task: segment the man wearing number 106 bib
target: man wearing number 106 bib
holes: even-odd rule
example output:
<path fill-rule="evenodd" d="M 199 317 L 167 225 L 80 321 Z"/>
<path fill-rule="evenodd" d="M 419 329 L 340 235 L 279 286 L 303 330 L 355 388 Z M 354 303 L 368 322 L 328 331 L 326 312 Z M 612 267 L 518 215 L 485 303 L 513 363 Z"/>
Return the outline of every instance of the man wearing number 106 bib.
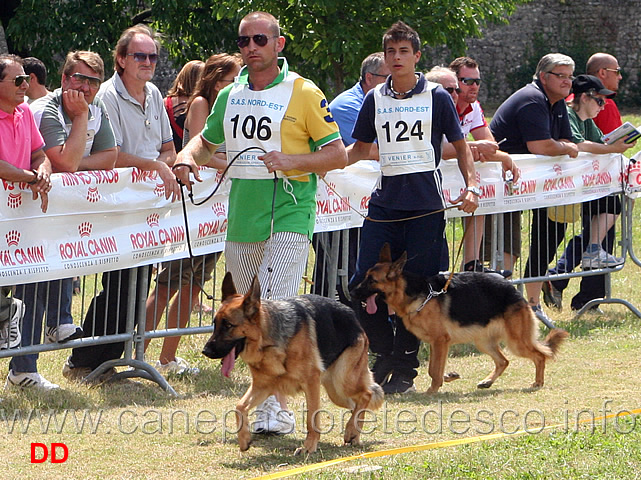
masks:
<path fill-rule="evenodd" d="M 363 226 L 356 271 L 350 282 L 351 289 L 362 281 L 368 269 L 376 263 L 383 244 L 389 243 L 394 261 L 407 251 L 408 259 L 406 269 L 422 276 L 434 275 L 439 273 L 444 236 L 445 221 L 441 171 L 437 170 L 442 149 L 441 143 L 444 134 L 455 149 L 459 167 L 467 187 L 455 201 L 459 209 L 471 214 L 478 206 L 478 187 L 471 153 L 463 137 L 455 107 L 449 94 L 440 85 L 428 82 L 422 74 L 415 72 L 420 56 L 420 39 L 416 31 L 399 20 L 383 36 L 384 59 L 392 74 L 387 81 L 369 92 L 365 98 L 352 134 L 357 142 L 348 148 L 349 164 L 372 157 L 371 144 L 377 140 L 382 177 L 370 198 L 368 216 Z M 419 340 L 406 330 L 400 318 L 388 314 L 388 307 L 377 297 L 376 304 L 365 309 L 359 304 L 354 306 L 369 338 L 372 351 L 376 354 L 373 376 L 387 394 L 415 392 L 413 380 L 417 374 Z"/>
<path fill-rule="evenodd" d="M 225 143 L 227 160 L 214 166 L 222 169 L 237 156 L 229 171 L 232 183 L 229 199 L 228 227 L 225 251 L 226 269 L 231 272 L 238 291 L 243 294 L 248 291 L 254 275 L 258 275 L 263 296 L 274 299 L 296 295 L 303 275 L 315 223 L 317 174 L 345 167 L 347 158 L 337 125 L 331 116 L 325 96 L 313 83 L 290 71 L 286 59 L 278 56 L 286 44 L 276 19 L 266 12 L 252 12 L 240 21 L 237 43 L 245 65 L 233 83 L 220 91 L 203 131 L 192 139 L 180 153 L 174 169 L 176 175 L 185 185 L 189 184 L 189 172 L 193 173 L 195 180 L 200 181 L 196 165 L 208 163 L 219 144 Z M 290 433 L 293 428 L 293 413 L 289 424 L 268 419 L 269 412 L 276 413 L 279 420 L 288 419 L 291 412 L 283 411 L 270 396 L 268 406 L 262 405 L 257 408 L 258 415 L 252 429 L 259 432 Z M 280 405 L 284 410 L 285 402 L 281 397 Z"/>

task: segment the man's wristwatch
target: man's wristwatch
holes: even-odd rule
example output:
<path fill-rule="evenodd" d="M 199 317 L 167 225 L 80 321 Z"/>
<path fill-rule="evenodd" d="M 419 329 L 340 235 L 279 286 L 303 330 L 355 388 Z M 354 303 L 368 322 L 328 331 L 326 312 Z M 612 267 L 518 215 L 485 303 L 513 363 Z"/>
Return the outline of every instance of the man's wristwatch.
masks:
<path fill-rule="evenodd" d="M 481 191 L 479 187 L 473 186 L 467 186 L 465 190 L 466 192 L 470 192 L 477 196 L 477 197 L 481 195 Z"/>

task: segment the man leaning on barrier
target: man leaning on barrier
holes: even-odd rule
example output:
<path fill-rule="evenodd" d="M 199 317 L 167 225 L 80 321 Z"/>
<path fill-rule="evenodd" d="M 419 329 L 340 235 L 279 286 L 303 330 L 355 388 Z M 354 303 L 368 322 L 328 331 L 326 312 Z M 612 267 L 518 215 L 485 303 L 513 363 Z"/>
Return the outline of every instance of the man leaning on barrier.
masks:
<path fill-rule="evenodd" d="M 115 137 L 118 151 L 115 167 L 134 167 L 156 173 L 163 184 L 166 199 L 176 200 L 181 192 L 170 167 L 176 159 L 172 131 L 160 91 L 150 81 L 154 74 L 158 58 L 159 44 L 156 34 L 145 25 L 138 25 L 125 30 L 118 41 L 114 53 L 115 74 L 102 85 L 97 95 L 105 105 Z M 103 289 L 92 301 L 87 311 L 83 325 L 84 336 L 101 336 L 125 332 L 127 312 L 130 302 L 135 302 L 134 324 L 137 318 L 144 318 L 144 302 L 148 293 L 138 291 L 131 299 L 129 295 L 129 285 L 135 275 L 138 283 L 150 281 L 150 273 L 144 278 L 144 269 L 131 268 L 103 273 L 102 278 Z M 124 350 L 124 341 L 74 348 L 62 371 L 66 379 L 81 380 L 106 361 L 120 358 Z M 115 370 L 111 367 L 101 378 L 105 379 L 114 374 Z"/>
<path fill-rule="evenodd" d="M 510 154 L 532 154 L 553 156 L 566 155 L 573 157 L 578 156 L 578 146 L 571 141 L 572 135 L 565 100 L 571 90 L 575 64 L 571 57 L 557 53 L 550 53 L 541 58 L 537 66 L 532 82 L 511 95 L 497 110 L 490 124 L 490 128 L 495 138 L 505 139 L 501 146 L 503 150 Z M 523 277 L 536 277 L 545 275 L 549 264 L 555 254 L 559 239 L 565 232 L 564 224 L 555 222 L 548 218 L 547 208 L 539 208 L 532 211 L 532 219 L 529 256 Z M 540 305 L 542 281 L 526 283 L 527 299 L 537 318 L 548 326 L 553 325 Z M 505 225 L 520 231 L 520 225 Z"/>
<path fill-rule="evenodd" d="M 51 165 L 43 150 L 44 142 L 38 130 L 31 112 L 24 99 L 30 77 L 25 74 L 22 64 L 22 60 L 19 56 L 5 54 L 0 56 L 0 178 L 13 182 L 19 182 L 32 190 L 34 200 L 40 197 L 42 213 L 46 213 L 48 204 L 48 193 L 51 188 L 50 178 L 51 172 Z M 60 388 L 47 380 L 35 370 L 9 371 L 6 384 L 11 386 L 32 387 L 43 390 Z M 31 336 L 23 335 L 22 344 L 31 344 Z"/>
<path fill-rule="evenodd" d="M 582 254 L 590 242 L 590 227 L 592 215 L 606 211 L 603 207 L 591 211 L 585 209 L 583 221 L 583 232 L 570 240 L 562 256 L 554 267 L 549 270 L 550 275 L 572 271 L 582 260 Z M 617 93 L 622 76 L 618 60 L 612 55 L 600 52 L 592 55 L 586 63 L 586 73 L 597 78 L 605 88 Z M 605 282 L 606 274 L 581 277 L 579 292 L 571 299 L 571 310 L 579 310 L 592 299 L 602 298 L 606 295 Z M 595 124 L 601 132 L 608 133 L 623 125 L 621 115 L 612 95 L 605 99 L 605 104 L 594 119 Z M 569 283 L 569 279 L 546 281 L 543 285 L 543 297 L 547 306 L 561 309 L 563 291 Z M 608 254 L 612 254 L 615 243 L 615 226 L 607 228 L 607 235 L 602 242 L 602 247 Z M 611 195 L 609 203 L 616 202 Z M 598 312 L 598 305 L 591 308 Z"/>

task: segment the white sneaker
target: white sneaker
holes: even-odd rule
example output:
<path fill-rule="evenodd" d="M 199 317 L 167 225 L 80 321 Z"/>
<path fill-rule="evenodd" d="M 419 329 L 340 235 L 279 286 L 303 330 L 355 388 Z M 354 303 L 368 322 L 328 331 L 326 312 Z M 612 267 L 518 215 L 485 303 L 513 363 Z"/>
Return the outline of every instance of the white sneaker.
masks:
<path fill-rule="evenodd" d="M 63 343 L 73 339 L 81 338 L 83 336 L 83 332 L 82 328 L 73 324 L 62 324 L 60 325 L 46 328 L 45 343 Z"/>
<path fill-rule="evenodd" d="M 23 318 L 25 309 L 24 304 L 20 299 L 12 298 L 13 304 L 11 308 L 15 307 L 14 312 L 8 311 L 9 318 L 5 320 L 0 321 L 0 349 L 10 349 L 19 346 L 21 341 L 21 335 L 19 327 L 20 320 Z"/>
<path fill-rule="evenodd" d="M 30 389 L 32 388 L 36 390 L 47 391 L 61 388 L 57 385 L 50 382 L 37 372 L 29 372 L 14 374 L 11 369 L 7 375 L 7 379 L 5 385 L 5 390 L 8 386 L 24 389 Z"/>
<path fill-rule="evenodd" d="M 155 367 L 161 374 L 166 375 L 196 375 L 200 372 L 199 368 L 190 366 L 187 361 L 177 356 L 176 356 L 174 361 L 172 361 L 166 364 L 163 364 L 159 361 L 156 362 Z"/>
<path fill-rule="evenodd" d="M 587 250 L 583 253 L 582 260 L 582 267 L 585 269 L 612 268 L 624 264 L 625 259 L 621 257 L 616 257 L 608 253 L 598 244 L 593 244 L 588 246 Z"/>
<path fill-rule="evenodd" d="M 252 433 L 263 434 L 276 434 L 281 435 L 293 433 L 296 425 L 294 413 L 290 411 L 281 408 L 280 404 L 274 395 L 273 395 L 257 406 L 255 412 L 256 420 L 250 425 Z"/>

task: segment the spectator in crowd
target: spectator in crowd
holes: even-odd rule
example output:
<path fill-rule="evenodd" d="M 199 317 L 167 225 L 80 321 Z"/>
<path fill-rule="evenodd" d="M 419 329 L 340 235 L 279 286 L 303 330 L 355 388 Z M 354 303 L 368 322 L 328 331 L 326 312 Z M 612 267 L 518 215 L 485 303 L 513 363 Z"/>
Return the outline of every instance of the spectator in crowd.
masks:
<path fill-rule="evenodd" d="M 344 145 L 347 146 L 355 142 L 351 135 L 356 120 L 365 95 L 377 85 L 385 81 L 390 72 L 384 61 L 383 52 L 377 52 L 366 56 L 361 65 L 359 81 L 352 87 L 338 95 L 329 105 L 333 117 L 338 125 Z M 328 262 L 328 253 L 331 247 L 332 232 L 324 234 L 315 234 L 313 240 L 316 257 L 314 277 L 312 292 L 326 296 L 330 295 L 330 287 L 326 279 L 330 269 Z M 360 232 L 360 228 L 351 228 L 348 233 L 349 237 L 347 279 L 351 277 L 355 270 Z M 336 286 L 339 298 L 344 304 L 350 304 L 348 296 L 339 280 Z M 342 265 L 342 234 L 339 246 L 339 265 Z"/>
<path fill-rule="evenodd" d="M 552 274 L 572 271 L 582 261 L 582 254 L 590 242 L 592 218 L 594 214 L 602 212 L 607 215 L 604 209 L 599 210 L 598 205 L 592 204 L 594 208 L 591 212 L 584 209 L 582 234 L 571 239 L 564 253 L 556 264 L 548 273 Z M 599 52 L 589 58 L 586 65 L 586 74 L 596 76 L 602 83 L 606 89 L 617 92 L 622 78 L 618 60 L 612 55 Z M 605 297 L 605 274 L 585 276 L 581 278 L 579 292 L 571 299 L 571 309 L 579 310 L 592 299 Z M 611 96 L 605 99 L 605 105 L 593 120 L 597 127 L 604 133 L 609 133 L 622 125 L 622 118 L 614 100 Z M 551 307 L 562 309 L 562 291 L 567 287 L 569 279 L 543 282 L 543 297 L 546 304 Z M 615 234 L 614 225 L 607 229 L 607 235 L 601 245 L 607 254 L 612 254 L 615 243 Z M 612 204 L 618 200 L 609 199 L 608 206 Z M 597 311 L 598 307 L 594 305 L 593 309 Z"/>
<path fill-rule="evenodd" d="M 449 68 L 435 66 L 427 75 L 428 80 L 440 83 L 450 94 L 456 106 L 462 131 L 473 155 L 474 160 L 484 162 L 490 161 L 502 163 L 503 170 L 510 173 L 512 180 L 518 180 L 520 173 L 510 156 L 499 149 L 490 131 L 480 104 L 477 99 L 480 83 L 480 75 L 478 64 L 472 59 L 468 57 L 459 57 L 451 63 Z M 477 271 L 491 273 L 498 273 L 505 277 L 511 276 L 511 270 L 492 270 L 484 266 L 480 249 L 484 234 L 485 216 L 465 217 L 464 223 L 466 231 L 472 229 L 464 238 L 464 248 L 463 271 Z M 452 145 L 445 141 L 443 149 L 443 159 L 455 158 L 456 152 Z M 470 133 L 475 140 L 467 139 Z"/>
<path fill-rule="evenodd" d="M 6 181 L 20 183 L 27 186 L 32 192 L 34 201 L 40 197 L 41 211 L 46 213 L 48 205 L 48 193 L 51 188 L 50 178 L 51 172 L 51 165 L 43 150 L 44 143 L 30 110 L 24 99 L 30 77 L 24 73 L 21 57 L 3 53 L 0 57 L 0 178 Z M 12 362 L 5 385 L 42 390 L 50 390 L 59 388 L 59 386 L 50 382 L 37 372 L 34 361 L 34 369 L 17 369 L 19 365 Z M 40 338 L 41 332 L 31 332 L 27 317 L 23 323 L 23 330 L 21 342 L 23 346 L 31 345 L 34 338 Z"/>
<path fill-rule="evenodd" d="M 193 60 L 186 63 L 175 78 L 164 100 L 165 105 L 172 129 L 174 145 L 176 152 L 182 150 L 184 125 L 187 111 L 187 104 L 194 90 L 203 70 L 204 62 L 197 60 Z"/>
<path fill-rule="evenodd" d="M 44 97 L 51 92 L 46 88 L 47 72 L 46 68 L 43 62 L 37 58 L 33 57 L 28 57 L 23 60 L 23 67 L 26 74 L 30 76 L 29 83 L 29 87 L 27 88 L 25 101 L 30 104 L 37 99 Z"/>
<path fill-rule="evenodd" d="M 176 200 L 181 192 L 171 169 L 176 157 L 170 124 L 159 90 L 150 82 L 154 74 L 158 57 L 159 45 L 156 34 L 149 28 L 143 25 L 137 25 L 124 31 L 117 43 L 114 53 L 115 74 L 101 86 L 97 96 L 104 102 L 112 127 L 118 151 L 115 167 L 133 167 L 154 172 L 163 183 L 166 200 Z M 131 275 L 137 276 L 137 284 L 149 281 L 151 275 L 143 276 L 144 269 L 126 269 L 117 271 L 105 272 L 102 277 L 103 290 L 92 301 L 87 311 L 83 325 L 84 335 L 89 336 L 122 333 L 125 327 L 129 301 L 135 302 L 135 320 L 141 315 L 138 306 L 143 302 L 129 298 L 129 285 Z M 120 358 L 124 350 L 124 342 L 74 348 L 63 369 L 63 375 L 70 380 L 81 380 L 106 361 Z M 104 380 L 116 372 L 113 368 L 106 371 L 100 380 Z"/>
<path fill-rule="evenodd" d="M 156 279 L 156 287 L 147 300 L 147 331 L 156 327 L 169 300 L 176 295 L 167 313 L 167 328 L 185 327 L 189 320 L 193 305 L 197 305 L 202 286 L 212 278 L 212 274 L 220 254 L 212 253 L 194 258 L 193 267 L 189 258 L 177 261 L 162 263 Z M 183 143 L 188 143 L 190 129 L 194 132 L 201 132 L 219 91 L 232 83 L 242 67 L 242 60 L 239 54 L 233 55 L 222 53 L 213 55 L 208 59 L 186 105 L 183 122 L 184 130 Z M 171 336 L 164 339 L 159 359 L 156 363 L 156 367 L 161 373 L 178 375 L 198 373 L 198 369 L 190 366 L 185 359 L 175 356 L 181 336 Z M 200 312 L 210 312 L 212 308 L 200 303 Z"/>
<path fill-rule="evenodd" d="M 196 164 L 209 163 L 218 146 L 225 141 L 228 160 L 248 147 L 260 147 L 262 151 L 247 152 L 240 158 L 244 165 L 230 167 L 232 182 L 229 200 L 227 239 L 225 247 L 226 269 L 230 271 L 239 292 L 248 292 L 253 276 L 258 275 L 263 296 L 274 299 L 296 295 L 304 272 L 315 222 L 317 174 L 344 167 L 347 159 L 337 126 L 330 114 L 325 96 L 314 84 L 289 71 L 286 59 L 278 56 L 285 44 L 277 19 L 267 12 L 253 12 L 241 19 L 237 42 L 245 65 L 234 84 L 220 91 L 202 134 L 193 137 L 180 153 L 177 164 L 185 163 L 191 167 L 177 166 L 176 173 L 184 184 L 189 185 L 188 173 L 192 172 L 196 180 L 200 180 Z M 290 433 L 295 425 L 293 413 L 286 410 L 286 398 L 271 396 L 256 409 L 258 419 L 251 426 L 254 432 Z M 265 119 L 259 136 L 241 125 L 258 126 L 261 119 Z M 227 162 L 217 160 L 216 168 L 224 168 Z M 268 108 L 275 103 L 283 107 L 278 109 Z"/>
<path fill-rule="evenodd" d="M 568 155 L 575 158 L 578 154 L 578 146 L 571 141 L 572 136 L 565 99 L 569 95 L 572 85 L 575 62 L 568 56 L 552 52 L 542 57 L 537 66 L 533 81 L 510 96 L 497 110 L 490 124 L 490 128 L 495 138 L 506 139 L 501 148 L 509 154 Z M 524 273 L 524 277 L 535 277 L 544 276 L 565 231 L 564 224 L 552 221 L 548 216 L 546 208 L 539 208 L 532 211 L 532 219 L 529 256 Z M 541 281 L 525 283 L 528 301 L 537 318 L 548 326 L 554 325 L 540 306 Z M 520 216 L 518 226 L 511 226 L 520 231 Z"/>
<path fill-rule="evenodd" d="M 438 168 L 443 136 L 447 138 L 456 150 L 460 169 L 467 188 L 455 201 L 465 213 L 472 213 L 478 206 L 479 192 L 471 153 L 463 137 L 454 104 L 448 93 L 439 85 L 429 82 L 415 68 L 421 56 L 421 43 L 418 33 L 400 20 L 383 34 L 383 49 L 385 61 L 392 73 L 389 78 L 366 95 L 353 131 L 356 142 L 348 148 L 349 164 L 371 157 L 373 142 L 377 140 L 382 177 L 369 202 L 368 217 L 363 224 L 356 271 L 350 282 L 351 289 L 362 281 L 368 269 L 377 263 L 382 246 L 389 242 L 394 260 L 407 251 L 407 269 L 422 276 L 436 275 L 440 269 L 445 224 L 441 174 Z M 381 384 L 386 394 L 407 393 L 415 390 L 413 380 L 417 374 L 419 340 L 406 330 L 400 318 L 388 313 L 388 307 L 378 297 L 376 313 L 368 307 L 367 312 L 359 303 L 354 305 L 377 359 L 373 367 L 375 381 Z M 407 135 L 407 141 L 397 140 L 402 132 Z M 409 157 L 416 159 L 409 164 L 403 160 Z M 431 109 L 417 108 L 430 105 Z"/>
<path fill-rule="evenodd" d="M 95 98 L 104 76 L 104 64 L 99 55 L 88 51 L 75 51 L 68 54 L 62 70 L 61 88 L 53 92 L 43 112 L 39 112 L 41 133 L 45 143 L 44 150 L 51 163 L 54 172 L 75 172 L 79 170 L 112 169 L 115 163 L 117 154 L 114 136 L 102 102 Z M 71 312 L 72 294 L 72 278 L 18 285 L 14 296 L 23 300 L 25 305 L 25 319 L 23 325 L 24 345 L 40 344 L 43 316 L 46 312 L 45 343 L 63 342 L 82 337 L 83 330 L 74 324 Z M 11 360 L 9 381 L 17 383 L 14 379 L 22 373 L 37 372 L 38 353 L 15 357 Z"/>

